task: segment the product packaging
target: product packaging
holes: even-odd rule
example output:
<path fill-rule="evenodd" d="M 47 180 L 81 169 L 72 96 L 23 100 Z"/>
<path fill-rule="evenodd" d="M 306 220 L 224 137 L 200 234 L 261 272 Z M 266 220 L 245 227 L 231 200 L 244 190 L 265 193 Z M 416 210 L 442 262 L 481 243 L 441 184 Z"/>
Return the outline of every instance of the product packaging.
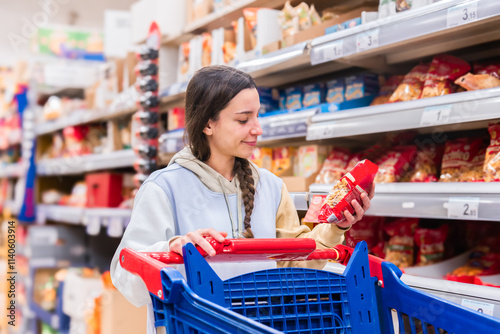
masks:
<path fill-rule="evenodd" d="M 488 182 L 500 181 L 500 136 L 499 138 L 500 130 L 500 124 L 493 124 L 489 126 L 490 140 L 490 144 L 487 149 L 486 152 L 484 164 L 484 173 L 485 181 Z"/>
<path fill-rule="evenodd" d="M 334 148 L 330 153 L 324 162 L 322 167 L 319 173 L 316 178 L 315 183 L 324 184 L 330 184 L 335 182 L 339 180 L 346 172 L 347 165 L 350 159 L 351 154 L 348 150 L 340 148 Z"/>
<path fill-rule="evenodd" d="M 304 107 L 308 107 L 320 104 L 323 100 L 323 86 L 321 83 L 305 85 L 303 85 L 303 105 Z"/>
<path fill-rule="evenodd" d="M 351 204 L 352 200 L 356 200 L 361 203 L 361 194 L 364 192 L 369 193 L 376 174 L 378 170 L 378 166 L 368 160 L 362 160 L 350 171 L 344 175 L 336 185 L 332 189 L 329 193 L 322 207 L 318 218 L 320 223 L 338 223 L 345 220 L 343 213 L 346 210 L 354 215 L 355 211 Z"/>
<path fill-rule="evenodd" d="M 347 101 L 361 98 L 369 95 L 373 95 L 377 94 L 379 90 L 379 86 L 378 75 L 369 73 L 363 74 L 354 76 L 350 76 L 345 78 L 345 100 Z"/>
<path fill-rule="evenodd" d="M 326 102 L 329 103 L 339 103 L 337 104 L 344 102 L 345 88 L 345 83 L 343 78 L 339 78 L 341 79 L 337 79 L 331 80 L 326 82 Z"/>

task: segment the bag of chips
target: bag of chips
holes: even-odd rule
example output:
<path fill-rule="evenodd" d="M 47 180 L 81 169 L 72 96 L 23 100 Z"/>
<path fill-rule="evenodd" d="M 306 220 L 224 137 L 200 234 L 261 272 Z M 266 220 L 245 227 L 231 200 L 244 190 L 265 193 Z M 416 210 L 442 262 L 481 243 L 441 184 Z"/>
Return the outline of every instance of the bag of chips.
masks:
<path fill-rule="evenodd" d="M 409 182 L 437 182 L 438 180 L 437 171 L 438 173 L 438 165 L 442 159 L 442 156 L 444 147 L 442 145 L 436 146 L 435 144 L 434 146 L 426 148 L 417 152 L 416 155 L 415 167 L 410 175 Z"/>
<path fill-rule="evenodd" d="M 415 240 L 418 250 L 416 264 L 420 266 L 428 265 L 442 261 L 444 259 L 445 249 L 445 242 L 447 238 L 449 229 L 448 225 L 443 225 L 439 228 L 435 229 L 417 228 L 415 232 Z"/>
<path fill-rule="evenodd" d="M 346 168 L 351 156 L 350 152 L 348 150 L 340 148 L 334 148 L 324 162 L 322 167 L 319 173 L 316 178 L 315 183 L 326 184 L 330 184 L 335 182 L 339 180 L 346 172 Z"/>
<path fill-rule="evenodd" d="M 471 66 L 465 61 L 453 56 L 443 54 L 434 57 L 429 68 L 424 85 L 421 98 L 425 98 L 446 95 L 454 92 L 455 90 L 452 83 L 458 78 L 471 70 Z"/>
<path fill-rule="evenodd" d="M 468 167 L 463 167 L 460 177 L 459 182 L 480 182 L 484 181 L 484 171 L 483 169 L 485 160 L 486 148 L 481 148 L 471 161 Z"/>
<path fill-rule="evenodd" d="M 361 241 L 366 241 L 368 248 L 370 252 L 382 241 L 383 243 L 383 233 L 382 226 L 384 217 L 365 216 L 350 228 L 345 234 L 346 245 L 353 248 Z"/>
<path fill-rule="evenodd" d="M 429 69 L 430 64 L 419 64 L 412 69 L 409 73 L 405 75 L 404 79 L 391 96 L 389 100 L 390 103 L 396 102 L 409 101 L 419 99 L 422 93 L 423 85 L 424 81 L 426 80 L 426 76 Z"/>
<path fill-rule="evenodd" d="M 466 169 L 470 168 L 470 163 L 473 157 L 475 157 L 482 144 L 482 139 L 478 138 L 477 139 L 471 138 L 461 138 L 459 139 L 446 141 L 445 148 L 442 162 L 441 173 L 439 181 L 442 182 L 460 182 L 461 173 Z"/>
<path fill-rule="evenodd" d="M 485 158 L 484 163 L 484 178 L 486 182 L 500 181 L 500 136 L 499 138 L 500 130 L 500 124 L 491 124 L 488 129 L 490 134 L 490 144 L 486 150 Z"/>
<path fill-rule="evenodd" d="M 411 267 L 414 263 L 414 234 L 419 221 L 417 218 L 402 218 L 385 225 L 384 230 L 390 238 L 386 245 L 386 252 L 385 260 L 391 262 L 401 268 Z"/>
<path fill-rule="evenodd" d="M 377 162 L 379 167 L 379 171 L 375 179 L 375 183 L 389 183 L 398 182 L 403 175 L 409 170 L 412 164 L 416 151 L 416 146 L 399 146 L 393 148 L 380 158 Z"/>
<path fill-rule="evenodd" d="M 397 88 L 401 83 L 404 77 L 405 76 L 399 75 L 393 75 L 388 78 L 382 85 L 378 95 L 372 102 L 370 105 L 372 106 L 375 105 L 379 105 L 389 103 L 389 100 L 391 96 Z"/>
<path fill-rule="evenodd" d="M 364 192 L 368 193 L 370 192 L 373 181 L 378 170 L 378 166 L 368 160 L 362 160 L 350 171 L 343 176 L 337 184 L 335 184 L 327 196 L 325 202 L 322 207 L 319 214 L 318 219 L 320 223 L 338 223 L 345 220 L 344 211 L 346 210 L 352 214 L 356 213 L 351 204 L 352 200 L 356 200 L 361 203 L 361 194 Z"/>

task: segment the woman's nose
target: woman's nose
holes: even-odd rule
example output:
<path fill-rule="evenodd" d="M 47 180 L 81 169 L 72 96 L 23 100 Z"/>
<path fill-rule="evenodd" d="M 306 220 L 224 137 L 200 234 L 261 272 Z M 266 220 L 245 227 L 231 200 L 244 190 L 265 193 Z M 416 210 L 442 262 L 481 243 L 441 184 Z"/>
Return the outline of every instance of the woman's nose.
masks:
<path fill-rule="evenodd" d="M 256 120 L 255 124 L 252 128 L 251 130 L 251 134 L 254 135 L 258 136 L 262 135 L 263 132 L 259 122 L 260 121 Z"/>

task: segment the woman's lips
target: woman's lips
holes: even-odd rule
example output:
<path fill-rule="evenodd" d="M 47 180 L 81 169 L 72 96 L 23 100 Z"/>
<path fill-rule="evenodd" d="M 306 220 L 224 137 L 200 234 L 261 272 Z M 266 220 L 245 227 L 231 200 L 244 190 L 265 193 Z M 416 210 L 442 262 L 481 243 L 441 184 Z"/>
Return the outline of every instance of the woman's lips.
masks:
<path fill-rule="evenodd" d="M 257 141 L 248 142 L 244 141 L 242 142 L 251 146 L 256 146 L 257 142 Z"/>

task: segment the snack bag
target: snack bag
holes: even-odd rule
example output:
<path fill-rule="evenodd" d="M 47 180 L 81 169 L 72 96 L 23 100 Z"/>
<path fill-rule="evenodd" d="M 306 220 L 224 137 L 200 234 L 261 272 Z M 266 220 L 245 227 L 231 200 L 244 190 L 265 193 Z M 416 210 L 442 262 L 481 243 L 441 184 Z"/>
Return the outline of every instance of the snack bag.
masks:
<path fill-rule="evenodd" d="M 500 181 L 500 136 L 499 138 L 500 130 L 500 124 L 491 124 L 488 129 L 490 134 L 490 144 L 486 150 L 483 171 L 484 169 L 484 178 L 486 182 Z"/>
<path fill-rule="evenodd" d="M 295 9 L 297 13 L 299 21 L 299 30 L 305 30 L 309 29 L 312 25 L 311 18 L 309 14 L 309 7 L 305 2 L 301 2 Z"/>
<path fill-rule="evenodd" d="M 418 248 L 416 264 L 420 266 L 428 265 L 442 261 L 444 259 L 445 249 L 445 242 L 447 238 L 449 226 L 447 225 L 443 225 L 439 228 L 435 229 L 417 228 L 415 232 L 415 242 Z"/>
<path fill-rule="evenodd" d="M 316 178 L 315 183 L 326 184 L 330 184 L 335 182 L 339 180 L 345 174 L 347 165 L 350 159 L 350 153 L 348 150 L 340 148 L 334 148 L 324 162 L 322 167 L 319 173 Z"/>
<path fill-rule="evenodd" d="M 500 79 L 490 75 L 486 74 L 475 74 L 468 73 L 463 76 L 459 78 L 454 83 L 462 87 L 468 91 L 500 87 Z"/>
<path fill-rule="evenodd" d="M 405 11 L 411 9 L 412 5 L 412 0 L 396 0 L 396 12 L 400 12 Z"/>
<path fill-rule="evenodd" d="M 389 100 L 391 96 L 397 88 L 401 83 L 404 77 L 405 76 L 399 75 L 393 75 L 388 78 L 382 86 L 380 90 L 379 95 L 372 101 L 371 106 L 375 105 L 379 105 L 389 103 Z"/>
<path fill-rule="evenodd" d="M 403 175 L 408 171 L 412 164 L 416 151 L 416 146 L 399 146 L 392 149 L 380 158 L 377 162 L 379 169 L 378 173 L 375 179 L 375 183 L 389 183 L 398 182 L 402 175 Z"/>
<path fill-rule="evenodd" d="M 441 145 L 439 146 L 434 146 L 421 150 L 416 153 L 416 158 L 415 167 L 413 171 L 410 176 L 410 182 L 438 182 L 437 171 L 438 165 L 442 159 L 442 156 L 444 147 Z"/>
<path fill-rule="evenodd" d="M 483 168 L 485 159 L 486 148 L 481 148 L 478 152 L 473 158 L 470 163 L 468 167 L 463 166 L 459 181 L 462 182 L 479 182 L 484 181 L 484 172 Z"/>
<path fill-rule="evenodd" d="M 283 10 L 279 13 L 278 18 L 278 22 L 281 27 L 283 40 L 284 39 L 289 36 L 296 34 L 299 30 L 299 21 L 298 14 L 295 8 L 291 6 L 290 1 L 287 1 L 284 6 Z"/>
<path fill-rule="evenodd" d="M 424 85 L 421 98 L 425 98 L 449 94 L 454 92 L 454 87 L 452 86 L 452 82 L 464 74 L 471 70 L 471 66 L 466 62 L 456 57 L 448 55 L 439 55 L 434 57 L 429 68 Z"/>
<path fill-rule="evenodd" d="M 317 224 L 318 222 L 318 218 L 322 205 L 326 199 L 326 195 L 313 195 L 307 212 L 303 220 L 303 222 Z"/>
<path fill-rule="evenodd" d="M 382 217 L 369 216 L 365 216 L 350 228 L 345 234 L 346 245 L 353 248 L 361 241 L 366 241 L 368 248 L 370 252 L 378 245 L 380 241 L 383 241 L 383 233 L 382 226 L 384 218 Z"/>
<path fill-rule="evenodd" d="M 426 75 L 429 69 L 429 64 L 419 64 L 412 69 L 404 78 L 401 84 L 397 88 L 391 96 L 389 100 L 390 103 L 396 102 L 409 101 L 419 99 L 422 93 L 423 83 L 426 79 Z"/>
<path fill-rule="evenodd" d="M 355 211 L 351 205 L 351 201 L 355 199 L 361 202 L 361 194 L 365 192 L 369 193 L 372 184 L 378 169 L 377 165 L 368 160 L 362 160 L 349 172 L 344 175 L 340 180 L 331 190 L 326 198 L 325 202 L 322 207 L 319 214 L 318 219 L 320 223 L 338 223 L 345 220 L 343 213 L 346 209 L 353 215 Z"/>
<path fill-rule="evenodd" d="M 271 170 L 274 174 L 278 176 L 282 175 L 289 170 L 293 168 L 294 162 L 294 158 L 296 151 L 294 147 L 278 147 L 272 149 L 272 154 L 273 158 L 272 165 L 272 170 Z"/>
<path fill-rule="evenodd" d="M 419 221 L 417 218 L 401 218 L 386 225 L 384 229 L 390 238 L 386 245 L 386 255 L 385 260 L 391 262 L 401 268 L 411 267 L 414 263 L 414 234 Z"/>
<path fill-rule="evenodd" d="M 440 182 L 459 182 L 462 171 L 469 168 L 471 160 L 477 153 L 482 143 L 482 139 L 460 138 L 461 139 L 447 141 L 445 145 L 445 149 L 442 162 Z"/>
<path fill-rule="evenodd" d="M 448 279 L 454 277 L 470 276 L 485 275 L 495 275 L 500 273 L 500 253 L 492 252 L 490 248 L 486 246 L 482 246 L 475 249 L 471 254 L 466 264 L 456 269 L 445 277 Z"/>

